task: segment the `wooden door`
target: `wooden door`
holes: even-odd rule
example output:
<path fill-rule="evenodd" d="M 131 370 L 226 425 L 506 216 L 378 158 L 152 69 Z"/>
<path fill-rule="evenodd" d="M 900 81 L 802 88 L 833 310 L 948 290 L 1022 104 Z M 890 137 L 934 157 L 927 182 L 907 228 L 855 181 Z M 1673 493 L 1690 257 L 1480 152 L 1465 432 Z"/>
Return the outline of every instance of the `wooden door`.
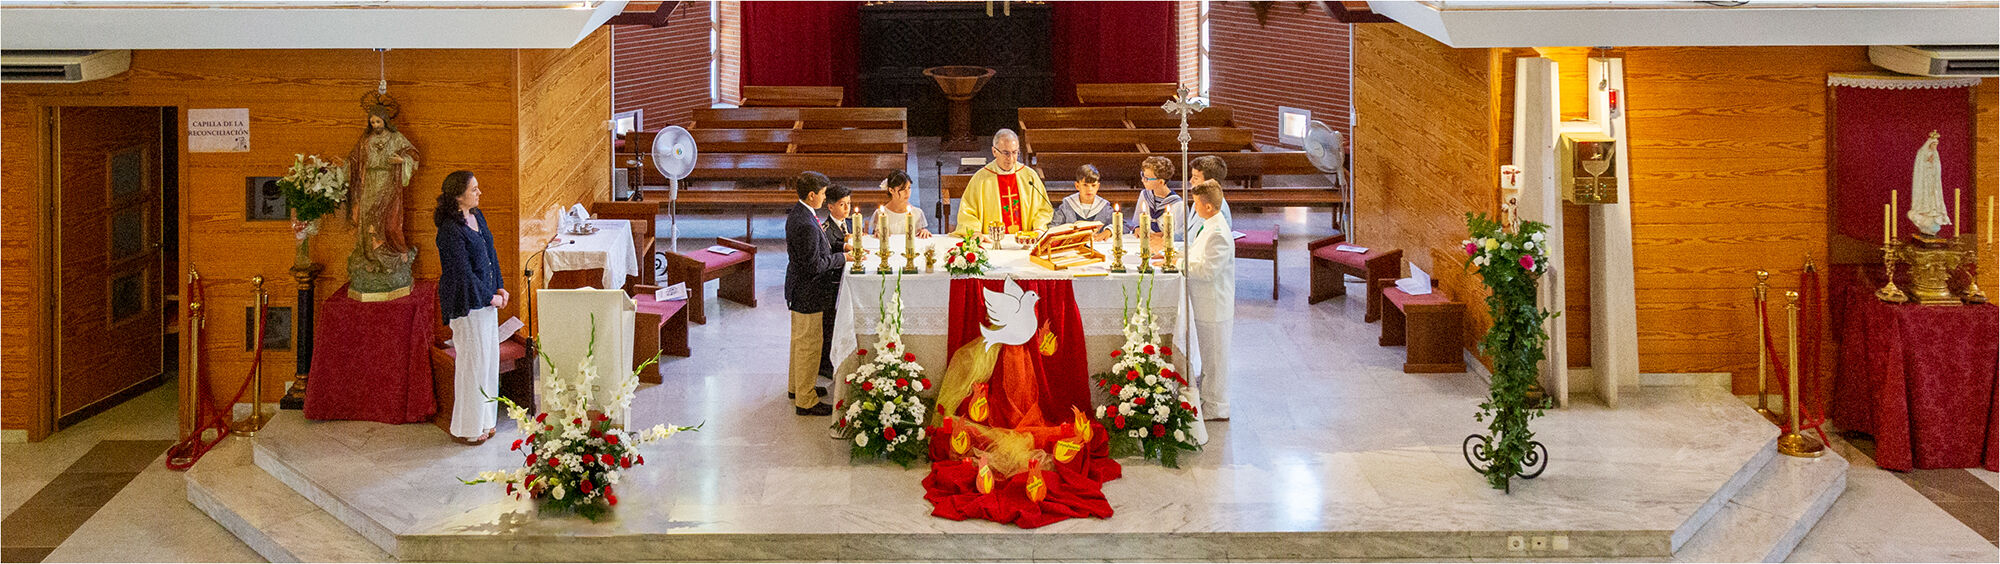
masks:
<path fill-rule="evenodd" d="M 55 394 L 57 427 L 68 425 L 162 381 L 161 341 L 165 319 L 161 283 L 161 187 L 162 107 L 65 107 L 58 110 L 56 122 L 58 217 L 56 316 L 60 336 Z"/>

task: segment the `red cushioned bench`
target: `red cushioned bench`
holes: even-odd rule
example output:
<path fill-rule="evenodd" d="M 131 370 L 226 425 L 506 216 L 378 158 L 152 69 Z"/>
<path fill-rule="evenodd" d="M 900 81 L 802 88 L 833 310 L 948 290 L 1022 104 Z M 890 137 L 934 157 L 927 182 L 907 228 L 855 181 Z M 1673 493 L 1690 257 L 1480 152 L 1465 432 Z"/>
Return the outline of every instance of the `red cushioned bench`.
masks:
<path fill-rule="evenodd" d="M 1464 305 L 1440 290 L 1423 295 L 1411 295 L 1395 287 L 1395 279 L 1377 279 L 1383 301 L 1381 333 L 1378 344 L 1382 346 L 1406 345 L 1406 363 L 1403 369 L 1405 373 L 1453 373 L 1465 371 L 1461 342 Z"/>
<path fill-rule="evenodd" d="M 517 334 L 508 337 L 500 346 L 500 389 L 485 391 L 490 394 L 496 393 L 524 406 L 534 406 L 534 387 L 533 372 L 523 360 L 528 356 L 527 341 Z M 453 414 L 455 391 L 455 348 L 445 343 L 451 333 L 448 329 L 434 333 L 437 337 L 431 348 L 432 383 L 437 411 L 431 418 L 432 423 L 449 433 Z"/>
<path fill-rule="evenodd" d="M 1279 280 L 1277 257 L 1277 229 L 1265 230 L 1235 229 L 1245 235 L 1235 240 L 1235 258 L 1270 260 L 1272 264 L 1272 299 L 1277 301 Z"/>
<path fill-rule="evenodd" d="M 634 355 L 634 365 L 649 359 L 654 355 L 686 357 L 691 356 L 687 329 L 689 301 L 657 301 L 652 293 L 659 287 L 635 284 L 633 297 L 636 303 Z M 659 367 L 656 363 L 640 372 L 640 381 L 647 383 L 662 383 Z"/>
<path fill-rule="evenodd" d="M 708 251 L 705 247 L 680 253 L 665 252 L 668 261 L 667 284 L 685 283 L 688 293 L 689 321 L 698 324 L 706 324 L 705 291 L 707 281 L 721 279 L 716 296 L 750 307 L 756 307 L 754 259 L 758 247 L 743 241 L 720 237 L 715 240 L 717 245 L 737 250 L 739 252 L 725 255 Z"/>
<path fill-rule="evenodd" d="M 1353 275 L 1364 280 L 1366 296 L 1365 322 L 1373 322 L 1381 317 L 1380 295 L 1377 289 L 1377 281 L 1384 279 L 1394 280 L 1400 276 L 1402 256 L 1401 249 L 1370 248 L 1367 253 L 1355 253 L 1336 250 L 1337 245 L 1346 241 L 1345 235 L 1341 234 L 1311 242 L 1308 246 L 1310 261 L 1309 275 L 1311 288 L 1308 299 L 1309 305 L 1347 294 L 1343 275 Z"/>

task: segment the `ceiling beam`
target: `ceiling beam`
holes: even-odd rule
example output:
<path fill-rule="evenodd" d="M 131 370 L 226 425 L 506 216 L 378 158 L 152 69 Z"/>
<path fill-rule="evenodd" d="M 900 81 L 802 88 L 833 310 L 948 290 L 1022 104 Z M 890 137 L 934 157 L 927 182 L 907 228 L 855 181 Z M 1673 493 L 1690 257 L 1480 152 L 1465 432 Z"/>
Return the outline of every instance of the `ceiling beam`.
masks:
<path fill-rule="evenodd" d="M 1342 1 L 1326 0 L 1321 3 L 1329 15 L 1339 22 L 1352 24 L 1357 23 L 1392 23 L 1396 20 L 1372 11 L 1367 1 Z"/>
<path fill-rule="evenodd" d="M 670 16 L 677 8 L 681 2 L 677 0 L 660 2 L 654 11 L 649 13 L 643 12 L 625 12 L 614 16 L 605 22 L 606 25 L 642 25 L 654 28 L 666 27 L 670 20 Z"/>

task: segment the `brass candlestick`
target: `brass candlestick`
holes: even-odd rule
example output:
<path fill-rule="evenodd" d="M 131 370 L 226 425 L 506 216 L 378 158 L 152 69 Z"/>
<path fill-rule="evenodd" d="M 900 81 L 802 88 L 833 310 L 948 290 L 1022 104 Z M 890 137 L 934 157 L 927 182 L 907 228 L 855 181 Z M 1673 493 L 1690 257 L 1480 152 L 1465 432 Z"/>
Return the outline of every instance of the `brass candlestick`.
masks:
<path fill-rule="evenodd" d="M 1788 347 L 1788 363 L 1787 418 L 1790 424 L 1777 441 L 1777 451 L 1788 456 L 1804 458 L 1816 458 L 1824 454 L 1824 447 L 1815 440 L 1799 433 L 1801 403 L 1798 392 L 1799 378 L 1798 327 L 1799 293 L 1795 291 L 1787 291 L 1786 296 L 1789 301 L 1786 306 L 1790 336 Z"/>
<path fill-rule="evenodd" d="M 1139 219 L 1137 233 L 1139 240 L 1139 258 L 1136 271 L 1141 274 L 1149 274 L 1154 271 L 1150 263 L 1151 253 L 1150 237 L 1151 233 L 1151 216 L 1142 208 L 1138 213 Z"/>
<path fill-rule="evenodd" d="M 899 271 L 903 274 L 916 274 L 920 272 L 916 265 L 916 260 L 919 254 L 912 249 L 902 253 L 906 260 L 906 265 Z"/>
<path fill-rule="evenodd" d="M 866 274 L 866 268 L 865 262 L 866 254 L 856 215 L 849 215 L 846 221 L 850 227 L 848 235 L 850 246 L 849 252 L 850 274 Z"/>
<path fill-rule="evenodd" d="M 1109 267 L 1109 271 L 1113 273 L 1124 273 L 1128 271 L 1123 264 L 1123 257 L 1126 253 L 1122 246 L 1122 233 L 1114 234 L 1111 253 L 1112 257 Z"/>
<path fill-rule="evenodd" d="M 1885 285 L 1876 291 L 1876 296 L 1883 301 L 1893 303 L 1906 303 L 1910 298 L 1895 284 L 1897 258 L 1901 247 L 1896 243 L 1892 241 L 1883 243 L 1883 261 L 1885 272 Z"/>
<path fill-rule="evenodd" d="M 1163 215 L 1162 220 L 1162 234 L 1165 248 L 1163 252 L 1163 263 L 1159 270 L 1163 273 L 1179 273 L 1175 245 L 1175 235 L 1172 215 Z"/>
<path fill-rule="evenodd" d="M 1778 423 L 1778 416 L 1768 408 L 1768 358 L 1761 350 L 1767 339 L 1767 329 L 1761 314 L 1758 319 L 1757 345 L 1759 349 L 1758 360 L 1757 385 L 1758 396 L 1755 411 L 1774 424 Z M 1768 271 L 1760 269 L 1755 272 L 1757 282 L 1753 288 L 1753 298 L 1758 312 L 1764 312 L 1769 288 L 1767 281 L 1770 275 Z"/>

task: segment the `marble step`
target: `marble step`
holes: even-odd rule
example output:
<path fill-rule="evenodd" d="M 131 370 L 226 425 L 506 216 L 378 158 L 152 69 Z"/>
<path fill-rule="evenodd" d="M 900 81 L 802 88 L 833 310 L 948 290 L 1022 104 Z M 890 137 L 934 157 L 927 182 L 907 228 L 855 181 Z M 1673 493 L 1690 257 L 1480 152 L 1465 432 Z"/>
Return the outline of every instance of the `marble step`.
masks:
<path fill-rule="evenodd" d="M 1829 452 L 1820 458 L 1806 459 L 1778 455 L 1712 516 L 1694 536 L 1673 555 L 1676 562 L 1782 562 L 1846 489 L 1848 461 L 1836 453 Z"/>
<path fill-rule="evenodd" d="M 252 448 L 248 440 L 230 439 L 205 455 L 197 465 L 185 473 L 188 500 L 264 558 L 272 562 L 373 562 L 396 561 L 393 557 L 318 506 L 252 463 Z"/>

